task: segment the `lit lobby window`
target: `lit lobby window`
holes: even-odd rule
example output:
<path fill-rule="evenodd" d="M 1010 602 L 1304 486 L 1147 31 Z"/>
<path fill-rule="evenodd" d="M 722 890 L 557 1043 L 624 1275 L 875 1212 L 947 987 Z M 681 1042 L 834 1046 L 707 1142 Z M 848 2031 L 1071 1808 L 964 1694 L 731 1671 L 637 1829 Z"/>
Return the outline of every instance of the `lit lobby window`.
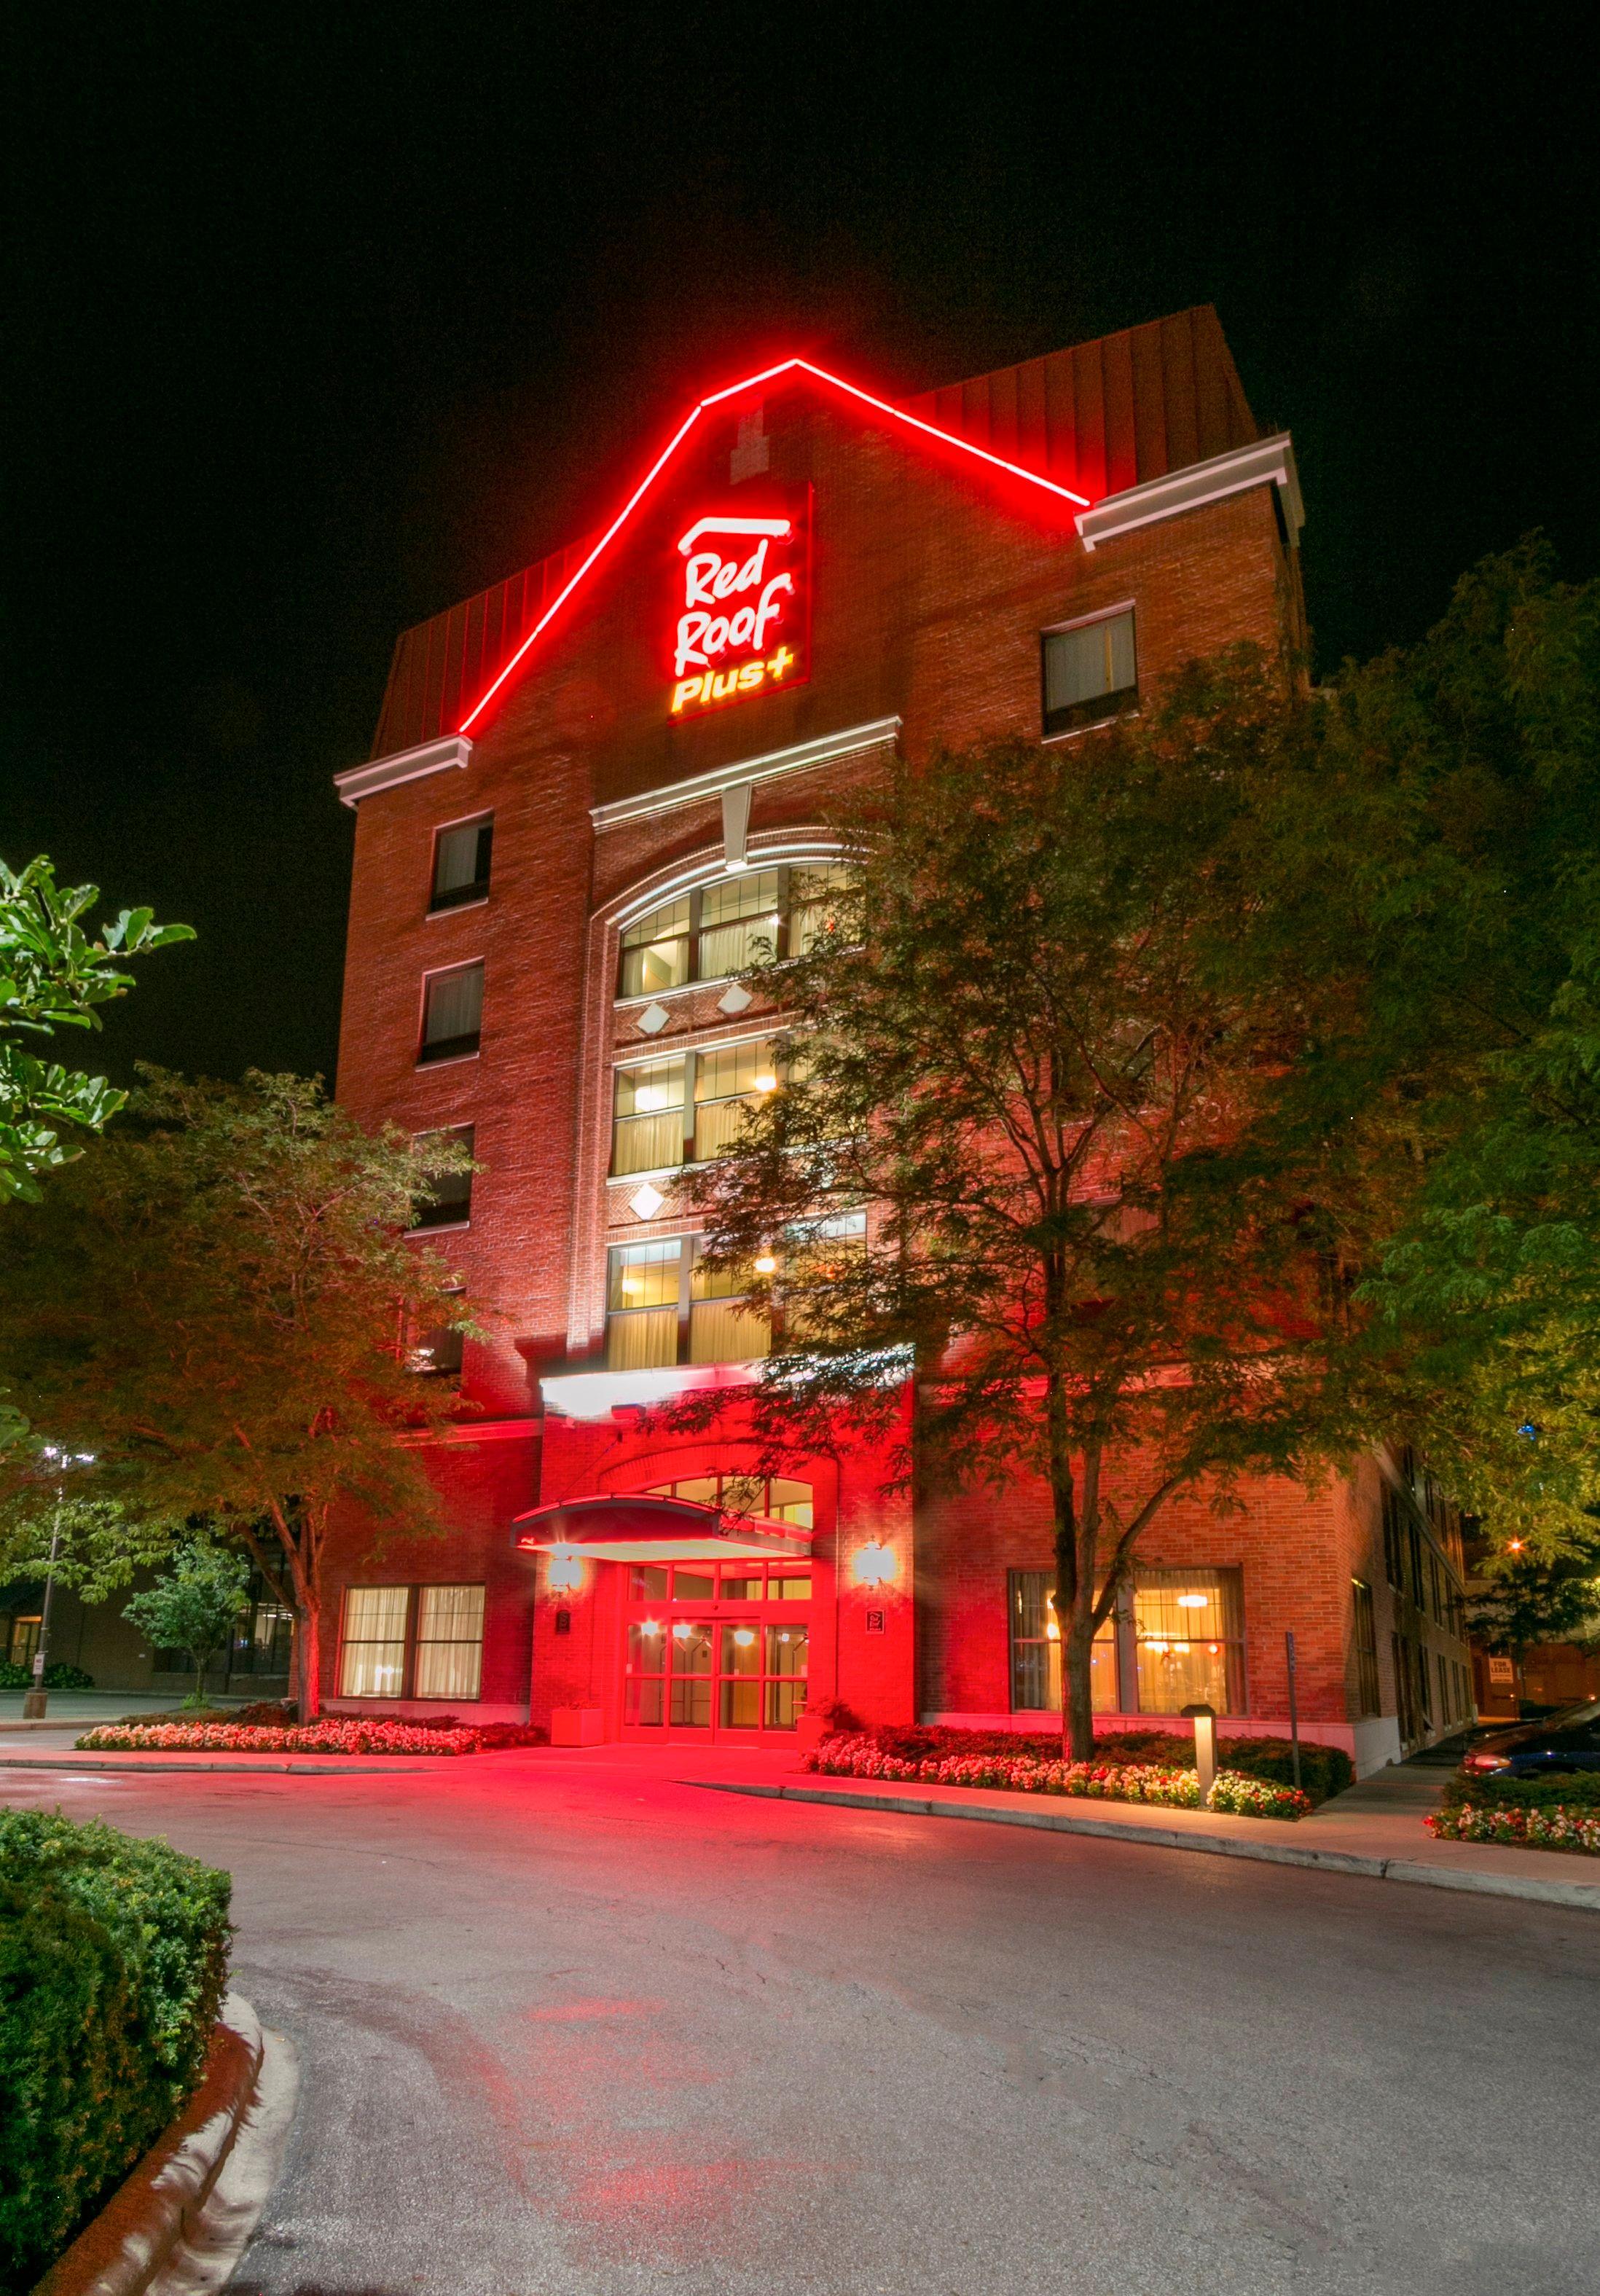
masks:
<path fill-rule="evenodd" d="M 740 873 L 668 902 L 622 930 L 617 993 L 619 997 L 652 996 L 694 981 L 712 980 L 743 972 L 768 960 L 807 953 L 833 924 L 840 892 L 849 884 L 851 873 L 847 864 L 820 863 Z"/>
<path fill-rule="evenodd" d="M 1220 1713 L 1241 1714 L 1246 1711 L 1241 1573 L 1236 1569 L 1144 1570 L 1135 1575 L 1134 1598 L 1139 1712 L 1153 1714 L 1179 1714 L 1186 1704 L 1206 1702 Z"/>
<path fill-rule="evenodd" d="M 1014 1570 L 1009 1573 L 1012 1703 L 1013 1710 L 1058 1713 L 1062 1710 L 1062 1652 L 1053 1599 L 1053 1574 L 1040 1570 Z M 1095 1638 L 1091 1653 L 1091 1696 L 1094 1711 L 1112 1712 L 1118 1710 L 1114 1619 L 1109 1620 Z"/>

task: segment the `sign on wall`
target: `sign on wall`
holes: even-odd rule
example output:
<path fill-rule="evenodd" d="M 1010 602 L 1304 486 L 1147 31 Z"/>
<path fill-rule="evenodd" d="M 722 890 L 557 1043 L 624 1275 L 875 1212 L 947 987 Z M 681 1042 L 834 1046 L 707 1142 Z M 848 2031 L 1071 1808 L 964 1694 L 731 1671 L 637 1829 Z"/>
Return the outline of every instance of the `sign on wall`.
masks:
<path fill-rule="evenodd" d="M 739 501 L 736 508 L 709 509 L 693 520 L 677 540 L 674 555 L 669 713 L 674 718 L 693 715 L 804 681 L 808 675 L 810 604 L 810 490 L 808 487 L 788 489 L 778 500 Z"/>

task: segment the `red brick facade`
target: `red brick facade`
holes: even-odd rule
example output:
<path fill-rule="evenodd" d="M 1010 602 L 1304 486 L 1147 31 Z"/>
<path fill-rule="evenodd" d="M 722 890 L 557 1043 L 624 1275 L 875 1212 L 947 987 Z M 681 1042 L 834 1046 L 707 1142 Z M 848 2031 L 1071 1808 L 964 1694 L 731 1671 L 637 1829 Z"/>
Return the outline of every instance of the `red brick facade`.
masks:
<path fill-rule="evenodd" d="M 650 998 L 616 996 L 619 926 L 685 888 L 726 881 L 722 783 L 749 783 L 749 865 L 826 858 L 830 805 L 889 754 L 1040 730 L 1040 632 L 1131 605 L 1141 689 L 1228 642 L 1250 638 L 1288 667 L 1303 652 L 1304 620 L 1288 482 L 1244 466 L 1256 435 L 1212 315 L 1186 314 L 1158 361 L 1146 329 L 1072 355 L 1072 374 L 1128 377 L 1120 472 L 1141 488 L 1099 504 L 1087 541 L 1070 503 L 789 375 L 703 414 L 617 540 L 454 749 L 449 701 L 476 699 L 464 662 L 494 670 L 534 607 L 553 587 L 546 567 L 402 640 L 376 754 L 361 783 L 339 1075 L 339 1095 L 365 1119 L 421 1131 L 471 1123 L 479 1162 L 469 1225 L 420 1242 L 458 1268 L 486 1336 L 467 1345 L 463 1385 L 482 1417 L 437 1456 L 455 1530 L 422 1553 L 352 1529 L 332 1574 L 341 1584 L 484 1584 L 483 1705 L 500 1713 L 587 1710 L 608 1735 L 621 1730 L 626 1565 L 586 1561 L 578 1588 L 552 1590 L 546 1562 L 512 1552 L 512 1520 L 537 1505 L 736 1470 L 738 1445 L 663 1447 L 625 1399 L 619 1415 L 574 1416 L 572 1379 L 605 1363 L 607 1246 L 685 1234 L 668 1176 L 653 1218 L 640 1219 L 609 1172 L 613 1062 L 732 1042 L 759 1030 L 761 1006 L 725 1013 L 726 979 L 664 991 L 659 1032 L 640 1029 Z M 812 1710 L 838 1700 L 866 1718 L 1012 1715 L 1007 1573 L 1048 1566 L 1048 1509 L 1038 1490 L 950 1497 L 920 1511 L 885 1495 L 871 1457 L 795 1473 L 816 1488 L 808 1660 Z M 1285 1628 L 1298 1636 L 1300 1711 L 1309 1733 L 1353 1746 L 1366 1764 L 1399 1749 L 1375 1465 L 1318 1493 L 1261 1483 L 1231 1515 L 1194 1498 L 1166 1512 L 1148 1540 L 1150 1567 L 1238 1569 L 1243 1591 L 1247 1727 L 1284 1726 Z M 814 508 L 813 588 L 807 681 L 677 720 L 668 713 L 674 543 L 697 514 L 809 487 Z M 484 966 L 480 1046 L 470 1057 L 418 1065 L 425 977 L 475 962 Z M 484 814 L 495 820 L 488 898 L 428 914 L 436 832 Z M 1030 367 L 918 403 L 924 418 L 989 440 L 1040 384 Z M 1351 1578 L 1374 1590 L 1380 1710 L 1362 1716 Z M 874 1587 L 857 1584 L 851 1559 L 866 1540 L 893 1550 L 898 1575 Z M 340 1683 L 333 1604 L 324 1679 Z M 998 449 L 1027 463 L 1016 422 Z M 1058 422 L 1051 466 L 1072 468 Z M 841 752 L 806 765 L 803 744 Z"/>

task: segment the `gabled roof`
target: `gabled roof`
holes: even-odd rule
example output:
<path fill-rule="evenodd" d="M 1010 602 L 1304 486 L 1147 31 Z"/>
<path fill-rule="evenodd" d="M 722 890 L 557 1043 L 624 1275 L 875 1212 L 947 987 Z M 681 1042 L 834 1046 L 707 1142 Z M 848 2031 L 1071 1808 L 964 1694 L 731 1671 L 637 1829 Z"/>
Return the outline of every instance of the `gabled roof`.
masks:
<path fill-rule="evenodd" d="M 923 438 L 1071 510 L 1255 440 L 1259 435 L 1213 308 L 1202 307 L 894 405 L 800 358 L 786 360 L 708 396 L 691 409 L 609 526 L 403 634 L 397 644 L 371 756 L 379 758 L 481 726 L 499 695 L 537 652 L 538 640 L 620 540 L 629 521 L 710 408 L 791 374 L 903 431 L 909 442 Z"/>

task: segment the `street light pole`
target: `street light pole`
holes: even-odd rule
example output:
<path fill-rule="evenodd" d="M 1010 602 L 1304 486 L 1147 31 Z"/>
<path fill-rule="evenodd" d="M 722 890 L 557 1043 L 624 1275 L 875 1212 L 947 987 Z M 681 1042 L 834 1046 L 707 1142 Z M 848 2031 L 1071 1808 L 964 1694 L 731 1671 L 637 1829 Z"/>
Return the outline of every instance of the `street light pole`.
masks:
<path fill-rule="evenodd" d="M 47 1655 L 54 1580 L 59 1557 L 65 1496 L 64 1470 L 71 1460 L 91 1464 L 94 1455 L 69 1455 L 45 1446 L 44 1456 L 57 1464 L 58 1476 L 51 1545 L 41 1610 L 40 1631 L 32 1662 L 33 1687 L 24 1695 L 23 1719 L 42 1719 L 47 1717 L 48 1693 L 44 1681 Z"/>

